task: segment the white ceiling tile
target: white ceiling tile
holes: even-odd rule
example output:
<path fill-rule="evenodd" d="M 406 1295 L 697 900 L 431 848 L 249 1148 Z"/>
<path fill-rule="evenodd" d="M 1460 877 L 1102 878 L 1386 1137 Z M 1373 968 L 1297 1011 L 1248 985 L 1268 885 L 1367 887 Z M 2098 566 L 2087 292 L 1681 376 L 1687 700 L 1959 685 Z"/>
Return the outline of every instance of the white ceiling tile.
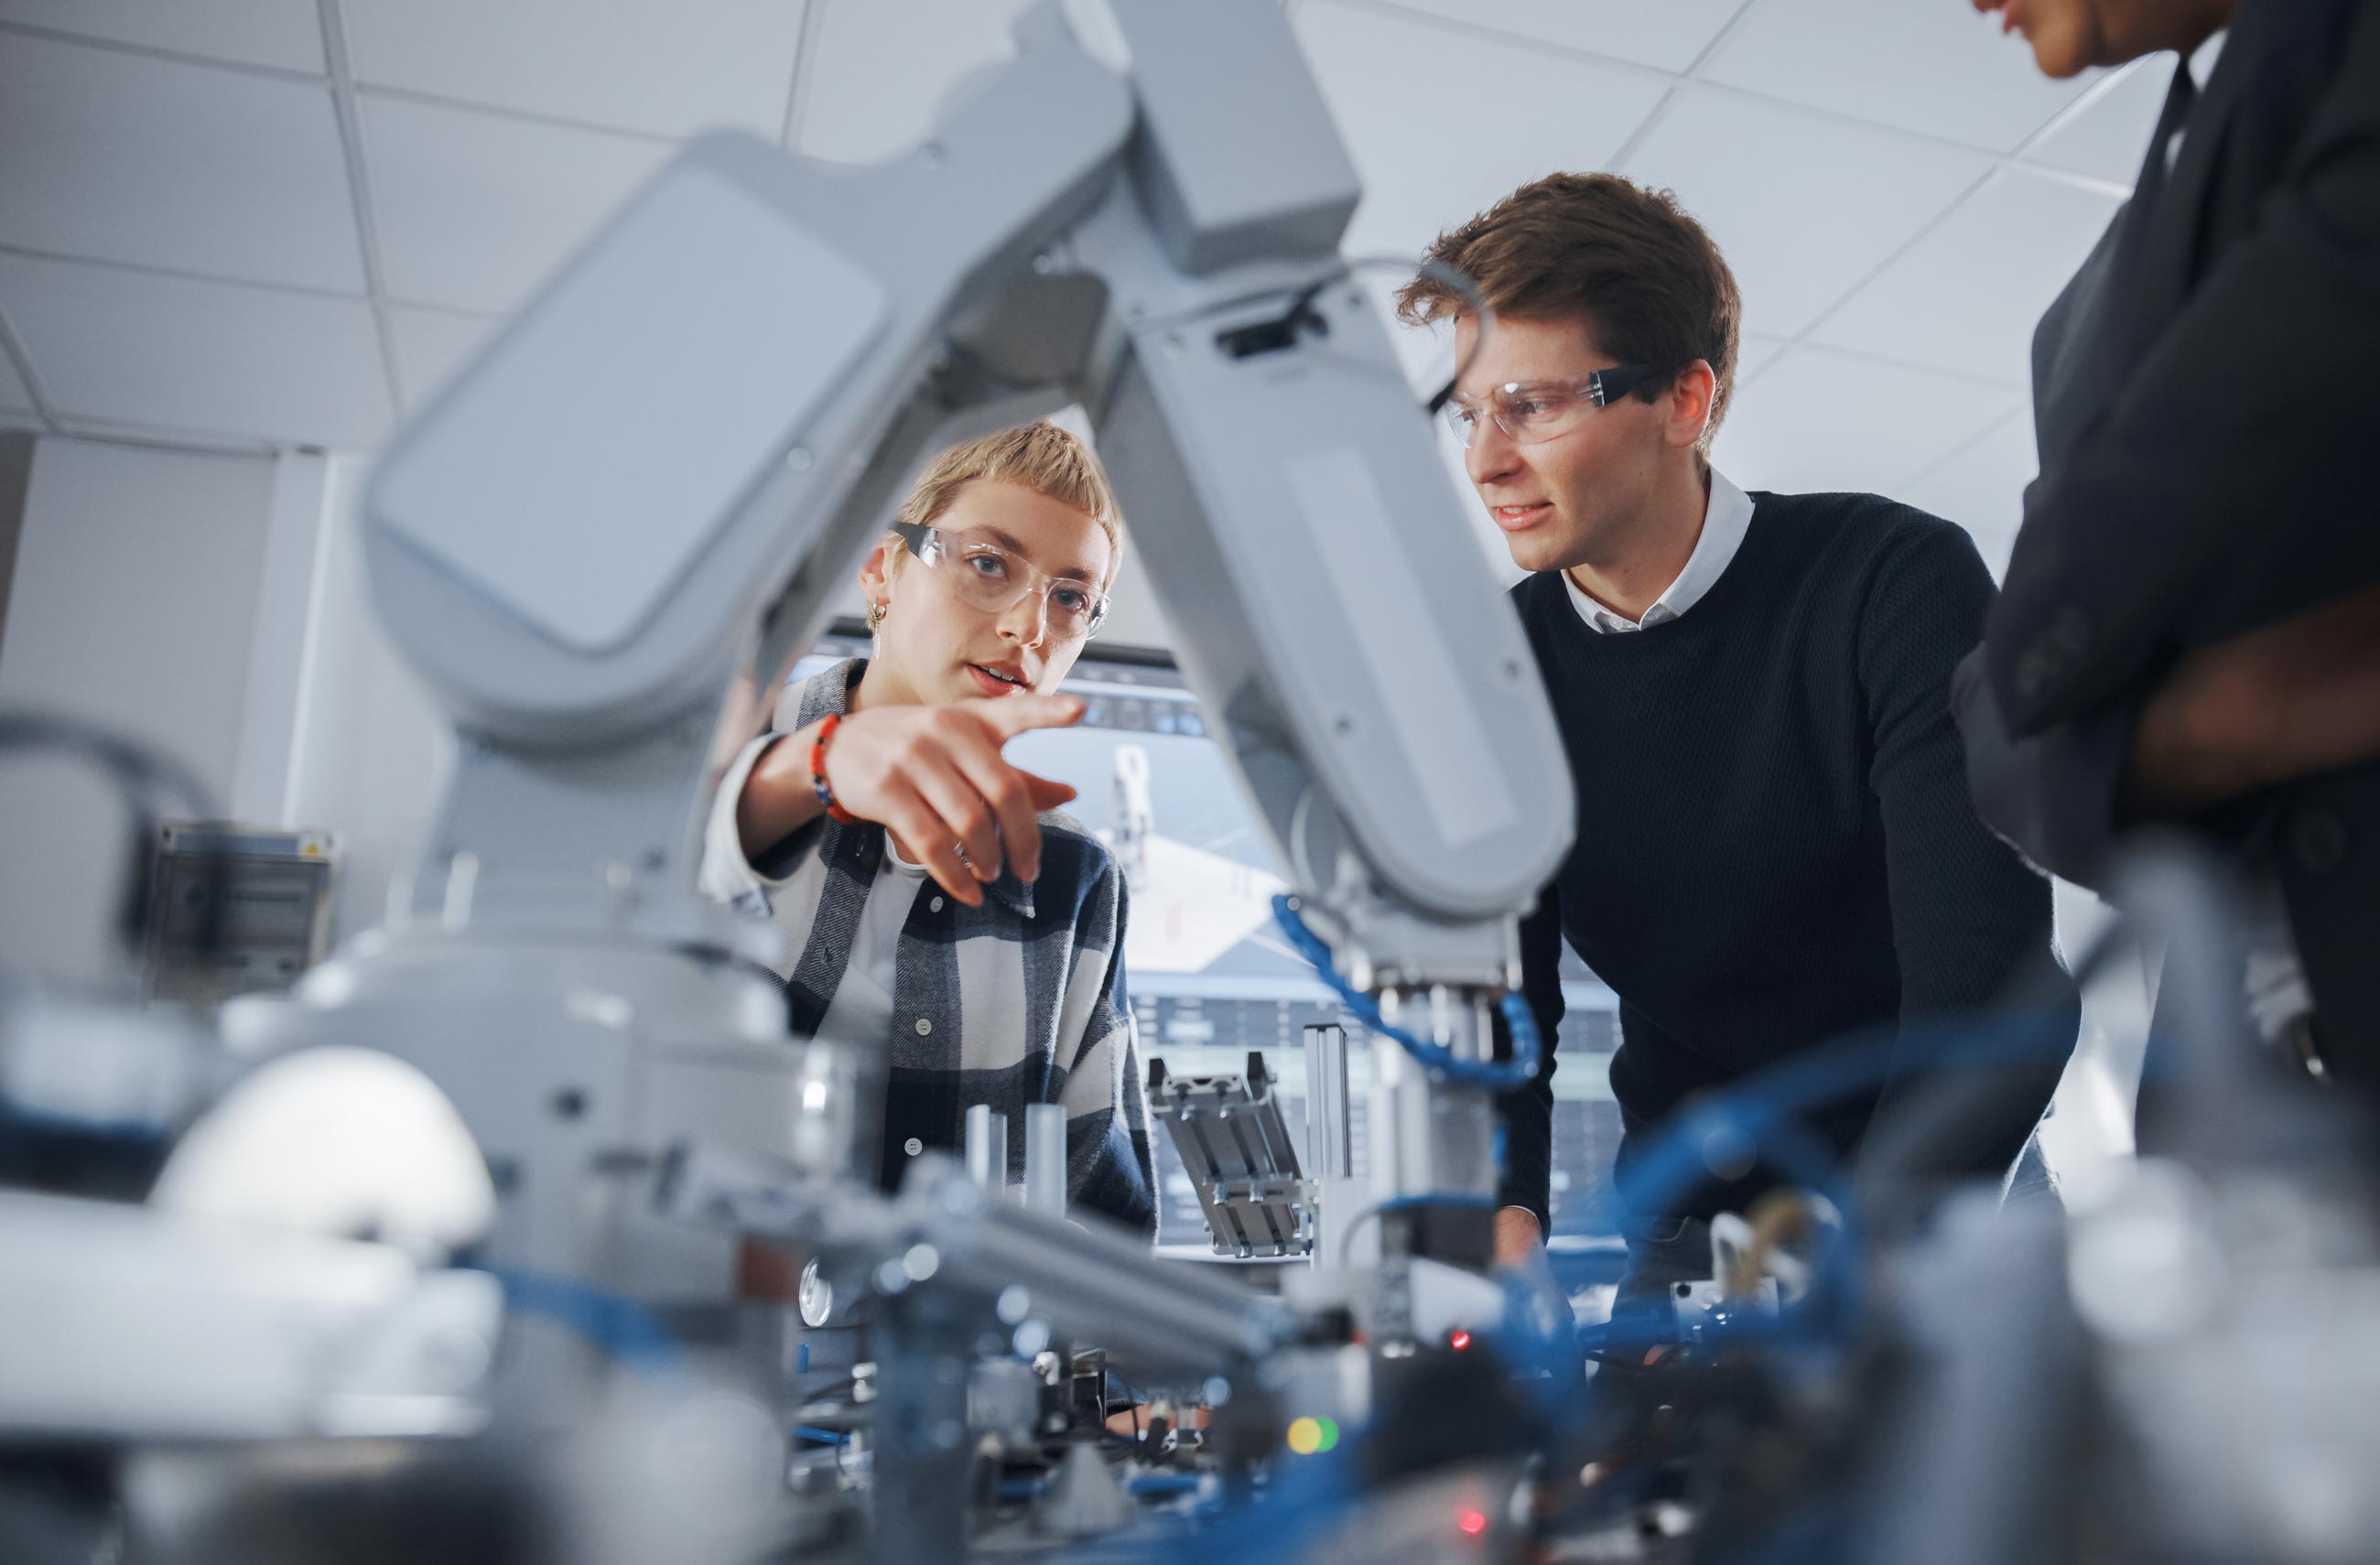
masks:
<path fill-rule="evenodd" d="M 783 131 L 803 20 L 802 0 L 608 0 L 599 6 L 568 0 L 346 0 L 349 66 L 359 83 L 404 89 L 661 135 L 682 136 L 724 123 L 741 126 L 776 140 Z"/>
<path fill-rule="evenodd" d="M 2027 379 L 2033 327 L 2102 235 L 2120 198 L 2030 174 L 2001 171 L 1810 334 L 1814 342 L 2022 384 Z"/>
<path fill-rule="evenodd" d="M 1991 165 L 1985 155 L 1706 89 L 1685 89 L 1670 104 L 1621 171 L 1640 181 L 1673 188 L 1682 205 L 1710 230 L 1733 269 L 1744 297 L 1746 328 L 1773 335 L 1796 335 L 1978 180 Z"/>
<path fill-rule="evenodd" d="M 2162 55 L 2139 61 L 2098 83 L 2024 152 L 2027 160 L 2131 186 L 2139 172 L 2172 79 L 2173 63 Z"/>
<path fill-rule="evenodd" d="M 1789 344 L 1789 339 L 1755 333 L 1740 333 L 1736 381 L 1739 387 L 1754 379 Z"/>
<path fill-rule="evenodd" d="M 361 292 L 364 282 L 346 165 L 329 87 L 19 35 L 0 33 L 0 244 L 286 285 Z"/>
<path fill-rule="evenodd" d="M 61 416 L 298 443 L 362 448 L 383 439 L 391 416 L 370 308 L 364 300 L 168 276 L 90 264 L 0 255 L 0 302 L 38 365 Z"/>
<path fill-rule="evenodd" d="M 1951 0 L 1760 0 L 1700 73 L 1705 79 L 1996 151 L 2012 150 L 2088 85 L 2082 79 L 2057 83 L 2042 76 L 2022 40 L 2000 35 L 1997 21 Z"/>
<path fill-rule="evenodd" d="M 1682 73 L 1741 7 L 1743 0 L 1663 0 L 1648 5 L 1639 0 L 1394 0 L 1405 8 L 1431 12 L 1487 30 L 1521 35 L 1574 49 Z"/>
<path fill-rule="evenodd" d="M 664 143 L 369 94 L 361 102 L 368 174 L 386 286 L 393 298 L 484 313 L 509 311 L 673 152 Z"/>
<path fill-rule="evenodd" d="M 1911 483 L 1900 500 L 1967 528 L 1997 576 L 2002 571 L 2022 517 L 2023 490 L 2037 473 L 2037 460 L 2030 412 L 2021 409 Z"/>
<path fill-rule="evenodd" d="M 1435 23 L 1390 18 L 1370 11 L 1312 0 L 1295 17 L 1295 29 L 1365 185 L 1365 195 L 1344 243 L 1350 254 L 1416 256 L 1443 230 L 1465 221 L 1520 185 L 1559 169 L 1595 169 L 1610 157 L 1658 103 L 1665 88 L 1654 79 L 1453 32 Z M 1416 110 L 1434 102 L 1495 102 L 1494 127 L 1458 127 L 1446 115 Z"/>
<path fill-rule="evenodd" d="M 2023 393 L 1803 345 L 1780 356 L 1730 410 L 1715 446 L 1714 461 L 1742 486 L 1787 491 L 1860 491 L 1899 496 L 1898 488 L 2023 402 Z"/>
<path fill-rule="evenodd" d="M 2014 535 L 1975 535 L 1974 540 L 1979 552 L 1995 583 L 2003 582 L 2012 552 Z"/>
<path fill-rule="evenodd" d="M 500 318 L 461 314 L 410 306 L 390 306 L 390 324 L 403 412 L 409 414 L 420 407 L 469 357 L 500 322 Z"/>
<path fill-rule="evenodd" d="M 316 73 L 325 68 L 317 0 L 0 0 L 0 20 L 36 26 L 100 40 L 134 44 L 231 62 Z"/>
<path fill-rule="evenodd" d="M 1014 55 L 1009 27 L 1029 0 L 811 0 L 825 10 L 813 30 L 813 57 L 802 65 L 802 101 L 797 106 L 794 148 L 813 159 L 862 165 L 884 161 L 925 139 L 946 91 L 976 67 Z"/>
<path fill-rule="evenodd" d="M 31 394 L 8 355 L 0 351 L 0 409 L 21 412 L 33 410 Z"/>

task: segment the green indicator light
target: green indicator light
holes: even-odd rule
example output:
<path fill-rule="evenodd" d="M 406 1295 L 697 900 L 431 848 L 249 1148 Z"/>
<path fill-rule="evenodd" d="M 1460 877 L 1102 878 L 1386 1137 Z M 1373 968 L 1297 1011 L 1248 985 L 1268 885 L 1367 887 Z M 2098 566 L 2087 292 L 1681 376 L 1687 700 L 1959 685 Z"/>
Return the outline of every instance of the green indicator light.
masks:
<path fill-rule="evenodd" d="M 1340 1435 L 1339 1427 L 1333 1420 L 1324 1417 L 1316 1421 L 1319 1426 L 1320 1438 L 1317 1449 L 1318 1452 L 1327 1452 L 1334 1449 L 1339 1442 Z"/>

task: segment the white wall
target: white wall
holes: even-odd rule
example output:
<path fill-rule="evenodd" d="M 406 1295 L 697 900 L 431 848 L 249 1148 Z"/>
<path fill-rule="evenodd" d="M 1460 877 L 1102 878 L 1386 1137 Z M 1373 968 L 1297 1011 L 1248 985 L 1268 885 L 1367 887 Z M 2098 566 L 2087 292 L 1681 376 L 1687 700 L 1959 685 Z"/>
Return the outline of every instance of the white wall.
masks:
<path fill-rule="evenodd" d="M 370 603 L 361 569 L 354 503 L 370 458 L 339 455 L 328 461 L 319 511 L 322 545 L 309 601 L 309 626 L 291 728 L 291 754 L 281 824 L 334 829 L 341 834 L 344 854 L 338 918 L 342 939 L 383 922 L 389 881 L 418 850 L 452 761 L 452 731 L 391 645 Z"/>
<path fill-rule="evenodd" d="M 0 704 L 42 707 L 111 726 L 178 757 L 208 786 L 219 811 L 249 825 L 336 830 L 345 846 L 337 915 L 342 936 L 381 923 L 389 880 L 420 840 L 452 753 L 447 727 L 395 656 L 371 611 L 360 575 L 350 500 L 365 459 L 296 453 L 273 458 L 193 454 L 49 438 L 37 443 L 0 654 Z M 123 979 L 110 927 L 125 843 L 112 798 L 88 767 L 0 760 L 0 968 L 30 969 L 56 983 L 92 988 Z"/>
<path fill-rule="evenodd" d="M 273 493 L 275 465 L 267 458 L 200 455 L 53 438 L 36 444 L 0 655 L 0 704 L 50 709 L 110 725 L 180 757 L 220 798 L 229 797 L 237 770 L 261 567 Z M 86 765 L 0 758 L 0 966 L 33 970 L 60 982 L 98 985 L 115 970 L 110 922 L 126 840 L 115 797 Z"/>

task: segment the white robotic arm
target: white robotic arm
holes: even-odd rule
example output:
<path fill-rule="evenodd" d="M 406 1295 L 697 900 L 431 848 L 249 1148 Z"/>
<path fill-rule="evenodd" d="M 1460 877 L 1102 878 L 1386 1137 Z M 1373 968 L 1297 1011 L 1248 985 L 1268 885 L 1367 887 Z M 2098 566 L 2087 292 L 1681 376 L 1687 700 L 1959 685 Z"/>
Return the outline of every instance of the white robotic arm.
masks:
<path fill-rule="evenodd" d="M 692 893 L 709 740 L 735 673 L 779 678 L 920 457 L 937 440 L 1072 399 L 1086 406 L 1190 675 L 1342 976 L 1460 1058 L 1485 1058 L 1492 999 L 1517 983 L 1516 920 L 1569 846 L 1572 803 L 1566 764 L 1523 637 L 1471 537 L 1383 328 L 1336 251 L 1361 189 L 1278 6 L 1269 0 L 1049 2 L 1019 23 L 1017 60 L 972 79 L 923 147 L 880 169 L 829 170 L 732 133 L 696 142 L 636 197 L 387 451 L 365 498 L 369 565 L 388 625 L 467 737 L 415 901 L 479 941 L 527 930 L 699 945 L 710 916 Z M 1490 1106 L 1481 1093 L 1427 1111 L 1419 1072 L 1387 1070 L 1412 1101 L 1384 1120 L 1381 1195 L 1482 1202 L 1493 1193 Z"/>

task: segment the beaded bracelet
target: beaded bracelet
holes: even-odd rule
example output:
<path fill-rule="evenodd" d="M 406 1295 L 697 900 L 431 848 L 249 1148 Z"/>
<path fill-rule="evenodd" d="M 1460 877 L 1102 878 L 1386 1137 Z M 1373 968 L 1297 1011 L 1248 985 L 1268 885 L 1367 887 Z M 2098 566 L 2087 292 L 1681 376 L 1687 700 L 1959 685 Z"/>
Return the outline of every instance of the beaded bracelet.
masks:
<path fill-rule="evenodd" d="M 824 718 L 809 749 L 808 763 L 812 789 L 831 819 L 843 824 L 856 823 L 858 819 L 836 801 L 825 774 L 825 758 L 827 746 L 841 721 L 840 715 L 831 714 Z"/>

